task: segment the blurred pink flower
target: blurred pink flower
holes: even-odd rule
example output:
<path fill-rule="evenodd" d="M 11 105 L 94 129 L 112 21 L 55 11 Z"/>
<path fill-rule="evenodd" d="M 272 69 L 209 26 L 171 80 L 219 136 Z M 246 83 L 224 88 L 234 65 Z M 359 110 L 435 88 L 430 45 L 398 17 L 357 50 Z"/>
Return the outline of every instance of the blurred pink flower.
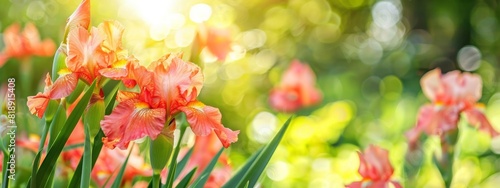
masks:
<path fill-rule="evenodd" d="M 200 44 L 201 48 L 206 47 L 212 54 L 216 56 L 219 61 L 224 61 L 226 58 L 228 53 L 231 52 L 231 46 L 232 42 L 231 35 L 229 28 L 222 28 L 211 26 L 200 25 L 199 33 L 198 38 L 199 36 Z"/>
<path fill-rule="evenodd" d="M 320 102 L 322 98 L 321 93 L 315 86 L 316 82 L 316 78 L 314 73 L 308 65 L 304 64 L 297 60 L 294 60 L 286 71 L 283 75 L 282 79 L 280 84 L 271 91 L 269 100 L 271 107 L 279 111 L 288 112 L 292 112 L 296 111 L 301 108 L 311 106 L 316 104 Z"/>
<path fill-rule="evenodd" d="M 409 145 L 414 145 L 421 133 L 424 132 L 429 135 L 442 135 L 449 131 L 457 129 L 457 125 L 461 112 L 465 113 L 467 119 L 471 125 L 488 132 L 492 136 L 497 136 L 498 134 L 489 122 L 481 109 L 482 105 L 476 102 L 481 98 L 482 82 L 479 75 L 468 73 L 462 73 L 458 71 L 453 71 L 442 75 L 440 69 L 436 69 L 427 73 L 422 77 L 421 82 L 423 93 L 431 100 L 432 104 L 427 104 L 421 107 L 418 116 L 416 126 L 406 134 L 411 144 Z"/>
<path fill-rule="evenodd" d="M 27 23 L 23 31 L 20 31 L 21 27 L 18 23 L 14 23 L 6 28 L 3 34 L 4 41 L 5 45 L 5 49 L 0 53 L 0 67 L 2 67 L 6 61 L 10 58 L 15 58 L 22 59 L 27 58 L 31 56 L 51 56 L 54 54 L 56 46 L 52 40 L 48 39 L 41 41 L 38 31 L 34 24 L 30 23 Z"/>
<path fill-rule="evenodd" d="M 397 182 L 389 180 L 393 174 L 394 170 L 389 160 L 388 155 L 388 151 L 373 145 L 370 145 L 363 153 L 357 152 L 360 160 L 360 166 L 358 171 L 363 178 L 363 180 L 358 182 L 354 182 L 346 186 L 349 188 L 361 188 L 365 187 L 372 188 L 389 188 L 391 183 L 395 187 L 399 188 L 403 187 Z"/>
<path fill-rule="evenodd" d="M 116 99 L 120 102 L 110 115 L 106 116 L 101 122 L 101 126 L 106 136 L 103 141 L 107 147 L 111 148 L 118 147 L 121 149 L 126 149 L 129 142 L 147 136 L 154 140 L 163 131 L 165 122 L 170 122 L 179 112 L 184 112 L 191 127 L 194 133 L 199 136 L 206 136 L 214 130 L 225 148 L 237 140 L 237 135 L 240 131 L 233 131 L 224 127 L 221 123 L 221 115 L 219 110 L 213 107 L 207 106 L 196 99 L 203 85 L 203 76 L 199 67 L 192 63 L 183 61 L 181 58 L 175 55 L 169 54 L 150 64 L 148 69 L 141 66 L 134 67 L 134 70 L 130 70 L 131 76 L 126 77 L 127 82 L 137 84 L 140 89 L 140 93 L 128 92 L 120 92 Z M 131 78 L 133 82 L 129 81 Z"/>

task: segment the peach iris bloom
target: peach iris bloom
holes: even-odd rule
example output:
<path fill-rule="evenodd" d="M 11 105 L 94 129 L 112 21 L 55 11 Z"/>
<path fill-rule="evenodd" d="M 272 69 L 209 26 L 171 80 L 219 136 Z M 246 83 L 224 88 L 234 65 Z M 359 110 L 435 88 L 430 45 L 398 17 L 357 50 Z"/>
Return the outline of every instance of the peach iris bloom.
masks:
<path fill-rule="evenodd" d="M 123 50 L 121 40 L 124 28 L 118 21 L 105 21 L 98 26 L 98 28 L 93 27 L 88 31 L 82 27 L 77 27 L 71 30 L 68 35 L 68 39 L 66 65 L 72 74 L 77 74 L 80 79 L 89 84 L 93 82 L 95 79 L 99 79 L 103 76 L 114 78 L 118 78 L 126 76 L 127 73 L 125 67 L 128 62 L 128 56 L 127 51 Z"/>
<path fill-rule="evenodd" d="M 175 55 L 169 54 L 150 64 L 147 69 L 141 66 L 137 66 L 134 70 L 129 70 L 131 75 L 128 79 L 133 79 L 140 89 L 140 93 L 122 91 L 118 93 L 117 100 L 119 103 L 110 115 L 105 116 L 101 123 L 101 127 L 106 136 L 103 140 L 104 144 L 109 148 L 115 148 L 126 149 L 130 141 L 142 138 L 148 135 L 151 139 L 155 139 L 163 131 L 166 122 L 170 122 L 179 113 L 184 112 L 191 127 L 194 133 L 199 136 L 207 136 L 213 131 L 217 134 L 224 147 L 229 147 L 230 143 L 236 142 L 239 131 L 233 131 L 223 126 L 221 122 L 221 114 L 218 109 L 204 104 L 196 99 L 200 92 L 203 84 L 203 76 L 199 67 L 192 63 L 183 61 L 181 58 Z"/>
<path fill-rule="evenodd" d="M 360 160 L 360 165 L 358 171 L 363 178 L 363 181 L 354 182 L 346 186 L 349 188 L 389 188 L 391 183 L 395 188 L 402 188 L 402 186 L 397 182 L 390 180 L 394 170 L 390 163 L 388 156 L 388 151 L 373 145 L 370 145 L 363 153 L 357 152 Z"/>
<path fill-rule="evenodd" d="M 311 106 L 316 104 L 320 102 L 322 97 L 320 91 L 316 88 L 314 86 L 316 82 L 316 78 L 314 73 L 308 65 L 304 64 L 297 60 L 294 60 L 286 71 L 282 77 L 281 83 L 271 91 L 269 100 L 271 107 L 278 111 L 287 112 L 292 112 L 296 111 L 301 108 Z"/>
<path fill-rule="evenodd" d="M 48 72 L 45 79 L 45 85 L 44 92 L 39 92 L 37 95 L 28 97 L 27 105 L 31 113 L 41 118 L 43 115 L 47 107 L 50 100 L 53 99 L 59 99 L 68 96 L 76 87 L 78 80 L 77 76 L 74 74 L 64 73 L 62 71 L 60 77 L 53 83 Z"/>
<path fill-rule="evenodd" d="M 27 58 L 34 55 L 39 56 L 52 56 L 55 51 L 55 45 L 53 41 L 49 39 L 41 40 L 37 29 L 33 23 L 27 23 L 23 31 L 20 31 L 21 27 L 18 23 L 14 23 L 5 29 L 3 36 L 5 45 L 5 49 L 0 53 L 0 67 L 2 67 L 9 58 L 15 58 L 22 59 Z"/>
<path fill-rule="evenodd" d="M 113 21 L 105 21 L 96 28 L 92 27 L 89 33 L 84 27 L 78 26 L 69 31 L 65 53 L 67 54 L 66 63 L 67 68 L 63 69 L 58 72 L 59 76 L 53 84 L 48 73 L 45 81 L 46 85 L 43 93 L 41 92 L 34 96 L 28 97 L 28 106 L 31 113 L 37 115 L 40 119 L 43 115 L 50 99 L 57 100 L 68 96 L 75 89 L 79 79 L 90 85 L 95 79 L 99 80 L 104 76 L 116 79 L 126 77 L 128 73 L 126 67 L 129 61 L 134 61 L 121 46 L 121 38 L 123 31 L 123 27 L 119 22 Z"/>
<path fill-rule="evenodd" d="M 493 128 L 483 112 L 483 105 L 476 102 L 481 98 L 482 92 L 482 81 L 479 75 L 468 73 L 462 73 L 459 71 L 454 71 L 444 74 L 442 74 L 440 69 L 435 69 L 425 74 L 421 80 L 421 84 L 424 95 L 431 100 L 432 104 L 426 104 L 420 108 L 416 126 L 410 131 L 407 134 L 410 144 L 415 144 L 422 131 L 429 135 L 442 135 L 449 131 L 457 129 L 457 124 L 461 113 L 464 113 L 468 121 L 471 125 L 489 133 L 492 136 L 497 136 L 498 132 Z"/>

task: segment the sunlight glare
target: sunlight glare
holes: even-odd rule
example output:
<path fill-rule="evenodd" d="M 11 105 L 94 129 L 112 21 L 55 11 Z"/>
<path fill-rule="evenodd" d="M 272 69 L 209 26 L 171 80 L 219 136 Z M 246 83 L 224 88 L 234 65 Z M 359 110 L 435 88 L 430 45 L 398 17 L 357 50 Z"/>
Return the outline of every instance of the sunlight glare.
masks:
<path fill-rule="evenodd" d="M 197 23 L 201 23 L 208 20 L 212 14 L 212 9 L 209 5 L 201 3 L 193 6 L 190 11 L 189 16 L 192 21 Z"/>

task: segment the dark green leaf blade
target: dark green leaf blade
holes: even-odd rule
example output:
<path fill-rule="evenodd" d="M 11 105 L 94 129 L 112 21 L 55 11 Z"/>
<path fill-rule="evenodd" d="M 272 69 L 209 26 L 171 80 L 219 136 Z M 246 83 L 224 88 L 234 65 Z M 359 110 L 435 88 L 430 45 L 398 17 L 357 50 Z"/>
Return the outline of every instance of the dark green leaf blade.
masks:
<path fill-rule="evenodd" d="M 186 165 L 190 158 L 193 152 L 194 148 L 195 147 L 192 147 L 181 160 L 181 161 L 177 163 L 177 169 L 175 173 L 173 180 L 177 179 L 180 174 Z"/>
<path fill-rule="evenodd" d="M 94 167 L 103 145 L 102 141 L 102 137 L 104 137 L 105 136 L 101 128 L 94 138 L 94 144 L 92 150 L 92 168 Z M 106 106 L 105 114 L 107 115 L 111 114 L 112 111 L 116 100 L 111 100 L 116 98 L 117 92 L 119 87 L 117 84 L 110 94 L 106 95 L 105 100 L 105 108 Z M 83 161 L 81 159 L 69 184 L 68 183 L 68 187 L 78 187 L 78 184 L 79 186 L 81 180 L 82 166 Z"/>
<path fill-rule="evenodd" d="M 177 169 L 177 164 L 176 160 L 179 154 L 180 150 L 180 144 L 186 129 L 188 125 L 186 120 L 183 115 L 183 118 L 181 118 L 180 128 L 180 132 L 179 141 L 174 151 L 174 154 L 172 155 L 168 173 L 167 175 L 167 179 L 166 184 L 161 187 L 165 188 L 172 188 L 173 186 L 174 179 L 174 175 Z"/>
<path fill-rule="evenodd" d="M 192 169 L 189 173 L 185 175 L 183 179 L 178 183 L 177 188 L 184 188 L 188 187 L 188 184 L 191 180 L 195 173 L 197 169 L 197 167 L 196 167 Z"/>
<path fill-rule="evenodd" d="M 245 187 L 248 181 L 248 187 L 254 187 L 257 181 L 267 165 L 284 135 L 293 117 L 290 117 L 285 123 L 276 135 L 269 144 L 267 144 L 250 167 L 240 179 L 233 180 L 233 177 L 230 181 L 231 184 L 226 183 L 223 187 L 227 188 L 228 187 Z M 239 182 L 236 184 L 233 182 L 235 181 Z"/>
<path fill-rule="evenodd" d="M 127 166 L 128 161 L 131 154 L 133 150 L 133 144 L 132 147 L 131 147 L 127 157 L 119 172 L 112 185 L 111 188 L 119 188 L 122 180 L 123 178 L 124 173 Z"/>
<path fill-rule="evenodd" d="M 250 169 L 245 175 L 243 179 L 249 180 L 248 187 L 254 187 L 257 181 L 264 170 L 282 139 L 292 119 L 292 117 L 290 117 L 270 143 L 265 147 L 263 151 L 259 157 L 255 162 Z M 243 184 L 239 185 L 242 186 Z"/>
<path fill-rule="evenodd" d="M 224 148 L 221 148 L 219 152 L 215 155 L 207 166 L 202 172 L 199 177 L 195 180 L 192 187 L 199 188 L 203 188 L 203 187 L 208 179 L 210 174 L 214 168 L 220 156 L 224 150 Z"/>
<path fill-rule="evenodd" d="M 54 166 L 68 139 L 82 115 L 89 102 L 93 92 L 95 85 L 95 80 L 94 83 L 88 88 L 86 92 L 72 112 L 68 118 L 64 126 L 61 131 L 57 136 L 56 140 L 52 146 L 49 150 L 38 172 L 36 181 L 41 185 L 46 185 L 48 179 L 51 173 L 50 172 Z"/>
<path fill-rule="evenodd" d="M 262 147 L 250 157 L 244 165 L 229 181 L 225 183 L 223 187 L 226 188 L 236 187 L 240 182 L 245 174 L 249 169 L 255 162 L 257 158 L 262 152 L 264 148 L 265 147 Z"/>
<path fill-rule="evenodd" d="M 84 151 L 82 159 L 83 161 L 82 167 L 83 165 L 82 174 L 82 178 L 81 182 L 80 187 L 90 187 L 90 179 L 92 168 L 92 149 L 91 151 L 92 146 L 90 138 L 91 137 L 90 128 L 87 126 L 84 127 L 85 135 Z"/>

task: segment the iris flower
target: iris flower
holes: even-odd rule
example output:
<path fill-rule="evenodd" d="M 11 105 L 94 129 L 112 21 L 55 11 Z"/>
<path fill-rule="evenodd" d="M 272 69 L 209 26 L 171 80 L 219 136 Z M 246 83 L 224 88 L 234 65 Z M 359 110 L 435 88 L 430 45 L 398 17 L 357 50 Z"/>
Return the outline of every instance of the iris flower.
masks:
<path fill-rule="evenodd" d="M 49 39 L 41 40 L 37 29 L 34 24 L 30 23 L 26 24 L 24 29 L 21 33 L 21 27 L 18 23 L 14 23 L 6 28 L 3 34 L 4 41 L 5 45 L 5 49 L 0 53 L 0 67 L 2 67 L 9 58 L 15 58 L 22 59 L 27 58 L 31 56 L 52 56 L 55 50 L 55 45 L 53 41 Z"/>
<path fill-rule="evenodd" d="M 43 116 L 49 100 L 54 100 L 63 98 L 69 95 L 75 89 L 79 79 L 90 85 L 95 79 L 99 83 L 102 77 L 107 77 L 115 79 L 127 77 L 128 73 L 125 67 L 135 59 L 128 55 L 127 51 L 122 49 L 121 42 L 121 38 L 123 31 L 123 27 L 118 21 L 105 21 L 97 27 L 92 27 L 89 31 L 81 26 L 76 26 L 69 31 L 66 48 L 63 50 L 67 55 L 65 62 L 67 68 L 63 69 L 58 72 L 59 76 L 53 84 L 48 73 L 47 75 L 45 88 L 43 93 L 39 93 L 35 96 L 28 97 L 28 106 L 31 113 L 36 115 L 41 118 Z"/>
<path fill-rule="evenodd" d="M 148 136 L 154 140 L 170 123 L 176 115 L 182 112 L 186 114 L 187 119 L 194 133 L 199 136 L 207 136 L 213 131 L 215 132 L 224 147 L 229 147 L 230 143 L 236 142 L 239 131 L 233 131 L 223 126 L 221 122 L 221 114 L 218 109 L 204 104 L 196 99 L 200 92 L 203 85 L 203 76 L 199 67 L 191 62 L 186 62 L 176 55 L 168 54 L 158 60 L 151 63 L 147 69 L 142 66 L 138 66 L 133 70 L 129 70 L 131 76 L 127 77 L 140 87 L 140 93 L 121 91 L 118 93 L 117 100 L 119 103 L 110 115 L 105 116 L 101 123 L 101 127 L 106 136 L 102 141 L 108 148 L 115 148 L 126 149 L 130 141 L 136 140 Z"/>
<path fill-rule="evenodd" d="M 196 49 L 200 50 L 206 47 L 206 49 L 220 61 L 224 61 L 229 53 L 231 52 L 231 45 L 232 43 L 231 32 L 228 28 L 209 26 L 200 23 L 197 37 L 198 45 Z"/>
<path fill-rule="evenodd" d="M 390 184 L 397 188 L 402 188 L 402 186 L 397 182 L 389 180 L 393 174 L 394 170 L 390 163 L 388 156 L 388 151 L 384 149 L 380 148 L 376 146 L 370 145 L 363 153 L 357 152 L 360 160 L 360 165 L 358 170 L 359 174 L 363 177 L 363 181 L 354 182 L 346 186 L 349 188 L 386 188 L 391 187 Z"/>
<path fill-rule="evenodd" d="M 320 102 L 322 97 L 320 92 L 315 86 L 316 78 L 314 73 L 308 65 L 304 64 L 297 60 L 294 60 L 289 67 L 285 72 L 282 77 L 281 83 L 271 91 L 269 100 L 271 107 L 279 111 L 288 112 L 292 112 L 296 111 L 301 108 L 311 106 Z"/>
<path fill-rule="evenodd" d="M 431 104 L 426 104 L 420 108 L 417 120 L 416 126 L 406 134 L 412 146 L 417 140 L 422 131 L 429 135 L 444 135 L 446 132 L 457 129 L 457 125 L 461 113 L 464 113 L 468 121 L 472 126 L 477 127 L 493 136 L 497 136 L 498 132 L 494 129 L 483 112 L 483 105 L 476 102 L 481 98 L 482 92 L 482 81 L 479 75 L 468 73 L 462 73 L 459 71 L 454 71 L 444 74 L 442 74 L 440 69 L 435 69 L 425 74 L 421 80 L 421 84 L 424 95 L 431 100 Z"/>

